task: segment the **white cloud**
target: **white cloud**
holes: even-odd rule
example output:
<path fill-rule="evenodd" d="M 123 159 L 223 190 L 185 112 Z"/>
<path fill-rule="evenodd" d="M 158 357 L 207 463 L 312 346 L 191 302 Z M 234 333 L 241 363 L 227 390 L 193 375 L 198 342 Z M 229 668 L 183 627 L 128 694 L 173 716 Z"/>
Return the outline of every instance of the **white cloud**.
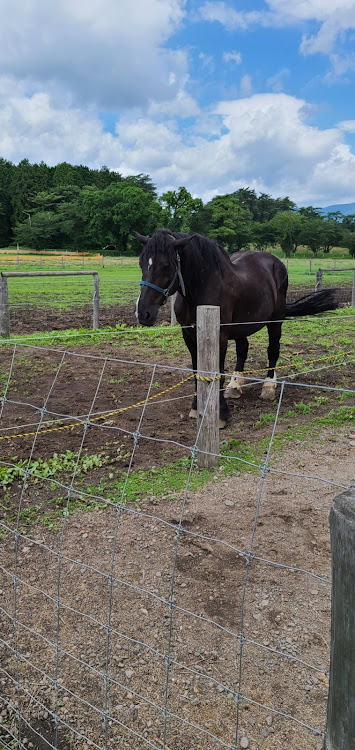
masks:
<path fill-rule="evenodd" d="M 253 87 L 252 84 L 252 80 L 250 75 L 246 74 L 241 78 L 240 89 L 240 93 L 242 97 L 248 97 L 251 95 Z"/>
<path fill-rule="evenodd" d="M 152 98 L 159 100 L 173 99 L 187 71 L 187 57 L 182 50 L 170 50 L 164 47 L 165 42 L 180 25 L 185 13 L 185 0 L 84 0 L 58 0 L 54 2 L 35 0 L 25 3 L 20 0 L 2 0 L 0 34 L 0 69 L 3 75 L 12 75 L 15 79 L 26 81 L 28 91 L 45 87 L 59 98 L 70 98 L 73 102 L 89 104 L 93 102 L 104 108 L 126 107 L 144 105 Z"/>
<path fill-rule="evenodd" d="M 223 60 L 226 62 L 230 62 L 231 61 L 237 64 L 240 64 L 242 60 L 242 56 L 240 52 L 232 51 L 230 52 L 224 52 L 223 56 Z"/>
<path fill-rule="evenodd" d="M 238 99 L 218 102 L 209 112 L 203 111 L 197 116 L 194 126 L 181 133 L 172 115 L 163 121 L 134 112 L 121 117 L 117 124 L 115 134 L 105 133 L 94 111 L 83 112 L 73 107 L 60 108 L 46 93 L 39 92 L 27 97 L 24 87 L 9 78 L 1 78 L 0 83 L 0 98 L 4 96 L 6 103 L 0 110 L 0 152 L 3 157 L 16 161 L 26 156 L 31 162 L 43 160 L 51 165 L 64 160 L 96 167 L 106 164 L 124 175 L 141 172 L 149 174 L 160 192 L 183 185 L 206 201 L 215 194 L 229 192 L 245 186 L 277 196 L 289 195 L 297 204 L 324 205 L 335 202 L 352 202 L 355 181 L 355 157 L 344 141 L 344 132 L 355 132 L 354 121 L 342 121 L 337 127 L 321 130 L 308 123 L 309 107 L 305 101 L 283 94 L 260 94 Z"/>
<path fill-rule="evenodd" d="M 309 35 L 305 34 L 302 39 L 300 48 L 303 54 L 312 54 L 320 52 L 327 54 L 331 53 L 341 33 L 355 28 L 355 0 L 302 0 L 294 2 L 287 0 L 266 0 L 267 10 L 261 11 L 252 10 L 244 11 L 236 11 L 231 4 L 220 0 L 209 0 L 200 7 L 200 16 L 203 20 L 222 24 L 227 30 L 246 29 L 256 25 L 267 27 L 301 26 L 304 22 L 317 22 L 320 26 L 316 34 Z"/>
<path fill-rule="evenodd" d="M 275 93 L 280 93 L 283 91 L 285 78 L 287 78 L 290 76 L 290 72 L 288 68 L 283 68 L 274 75 L 268 78 L 266 82 L 268 87 Z"/>
<path fill-rule="evenodd" d="M 338 123 L 338 127 L 345 132 L 355 133 L 355 120 L 345 120 L 347 121 L 342 121 Z"/>
<path fill-rule="evenodd" d="M 222 24 L 227 30 L 246 29 L 251 25 L 262 21 L 265 15 L 263 12 L 255 11 L 248 12 L 244 11 L 237 11 L 227 3 L 219 0 L 209 0 L 200 7 L 199 12 L 200 17 L 205 21 L 214 22 L 216 21 Z"/>

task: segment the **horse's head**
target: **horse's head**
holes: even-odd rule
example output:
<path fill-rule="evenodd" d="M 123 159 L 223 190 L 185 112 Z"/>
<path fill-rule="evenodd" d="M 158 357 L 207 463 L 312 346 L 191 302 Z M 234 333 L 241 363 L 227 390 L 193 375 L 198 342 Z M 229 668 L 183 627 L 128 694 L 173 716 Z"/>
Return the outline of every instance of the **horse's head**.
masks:
<path fill-rule="evenodd" d="M 159 231 L 150 238 L 133 232 L 142 245 L 142 249 L 139 261 L 142 272 L 141 290 L 136 306 L 136 316 L 141 325 L 151 326 L 155 323 L 158 312 L 160 306 L 166 303 L 169 297 L 179 290 L 184 295 L 185 291 L 180 262 L 180 250 L 192 239 L 193 235 L 176 238 L 167 231 Z"/>

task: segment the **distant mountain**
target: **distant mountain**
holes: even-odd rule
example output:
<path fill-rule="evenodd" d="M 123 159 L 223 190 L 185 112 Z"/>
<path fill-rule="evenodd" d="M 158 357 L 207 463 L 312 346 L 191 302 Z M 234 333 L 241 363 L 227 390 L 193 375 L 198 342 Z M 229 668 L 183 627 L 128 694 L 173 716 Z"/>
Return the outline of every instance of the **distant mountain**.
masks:
<path fill-rule="evenodd" d="M 321 208 L 320 213 L 325 214 L 338 211 L 342 213 L 344 215 L 355 214 L 355 203 L 351 203 L 347 204 L 337 204 L 328 206 Z"/>

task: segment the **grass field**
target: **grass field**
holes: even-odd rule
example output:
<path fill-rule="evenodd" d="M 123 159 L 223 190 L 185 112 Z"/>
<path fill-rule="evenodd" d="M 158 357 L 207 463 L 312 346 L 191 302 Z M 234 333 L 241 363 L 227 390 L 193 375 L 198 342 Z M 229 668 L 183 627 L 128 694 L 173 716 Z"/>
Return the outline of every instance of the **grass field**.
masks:
<path fill-rule="evenodd" d="M 124 305 L 133 303 L 139 292 L 140 271 L 137 257 L 104 258 L 102 263 L 101 256 L 77 256 L 61 254 L 41 255 L 28 255 L 4 254 L 0 250 L 0 272 L 30 272 L 90 270 L 99 272 L 100 298 L 103 305 L 118 304 Z M 50 277 L 22 278 L 9 280 L 9 299 L 10 305 L 34 304 L 40 306 L 51 306 L 66 310 L 87 305 L 92 297 L 92 279 L 88 277 L 74 277 Z M 340 258 L 335 255 L 331 258 L 310 259 L 304 258 L 292 258 L 287 261 L 290 286 L 314 288 L 317 268 L 329 269 L 329 273 L 325 273 L 323 277 L 324 285 L 352 284 L 352 273 L 348 271 L 341 272 L 342 268 L 355 268 L 355 260 L 350 258 Z M 332 272 L 336 265 L 337 273 Z"/>

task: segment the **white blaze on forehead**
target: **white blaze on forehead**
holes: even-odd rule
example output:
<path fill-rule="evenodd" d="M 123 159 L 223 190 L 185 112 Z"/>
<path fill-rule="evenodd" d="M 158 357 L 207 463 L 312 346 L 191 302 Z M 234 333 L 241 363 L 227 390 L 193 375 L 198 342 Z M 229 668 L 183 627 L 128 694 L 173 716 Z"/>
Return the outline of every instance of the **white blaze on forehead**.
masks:
<path fill-rule="evenodd" d="M 148 266 L 151 267 L 153 263 L 151 256 L 148 261 Z"/>
<path fill-rule="evenodd" d="M 139 295 L 136 302 L 135 311 L 135 316 L 138 320 L 138 305 L 139 303 L 140 295 Z"/>

